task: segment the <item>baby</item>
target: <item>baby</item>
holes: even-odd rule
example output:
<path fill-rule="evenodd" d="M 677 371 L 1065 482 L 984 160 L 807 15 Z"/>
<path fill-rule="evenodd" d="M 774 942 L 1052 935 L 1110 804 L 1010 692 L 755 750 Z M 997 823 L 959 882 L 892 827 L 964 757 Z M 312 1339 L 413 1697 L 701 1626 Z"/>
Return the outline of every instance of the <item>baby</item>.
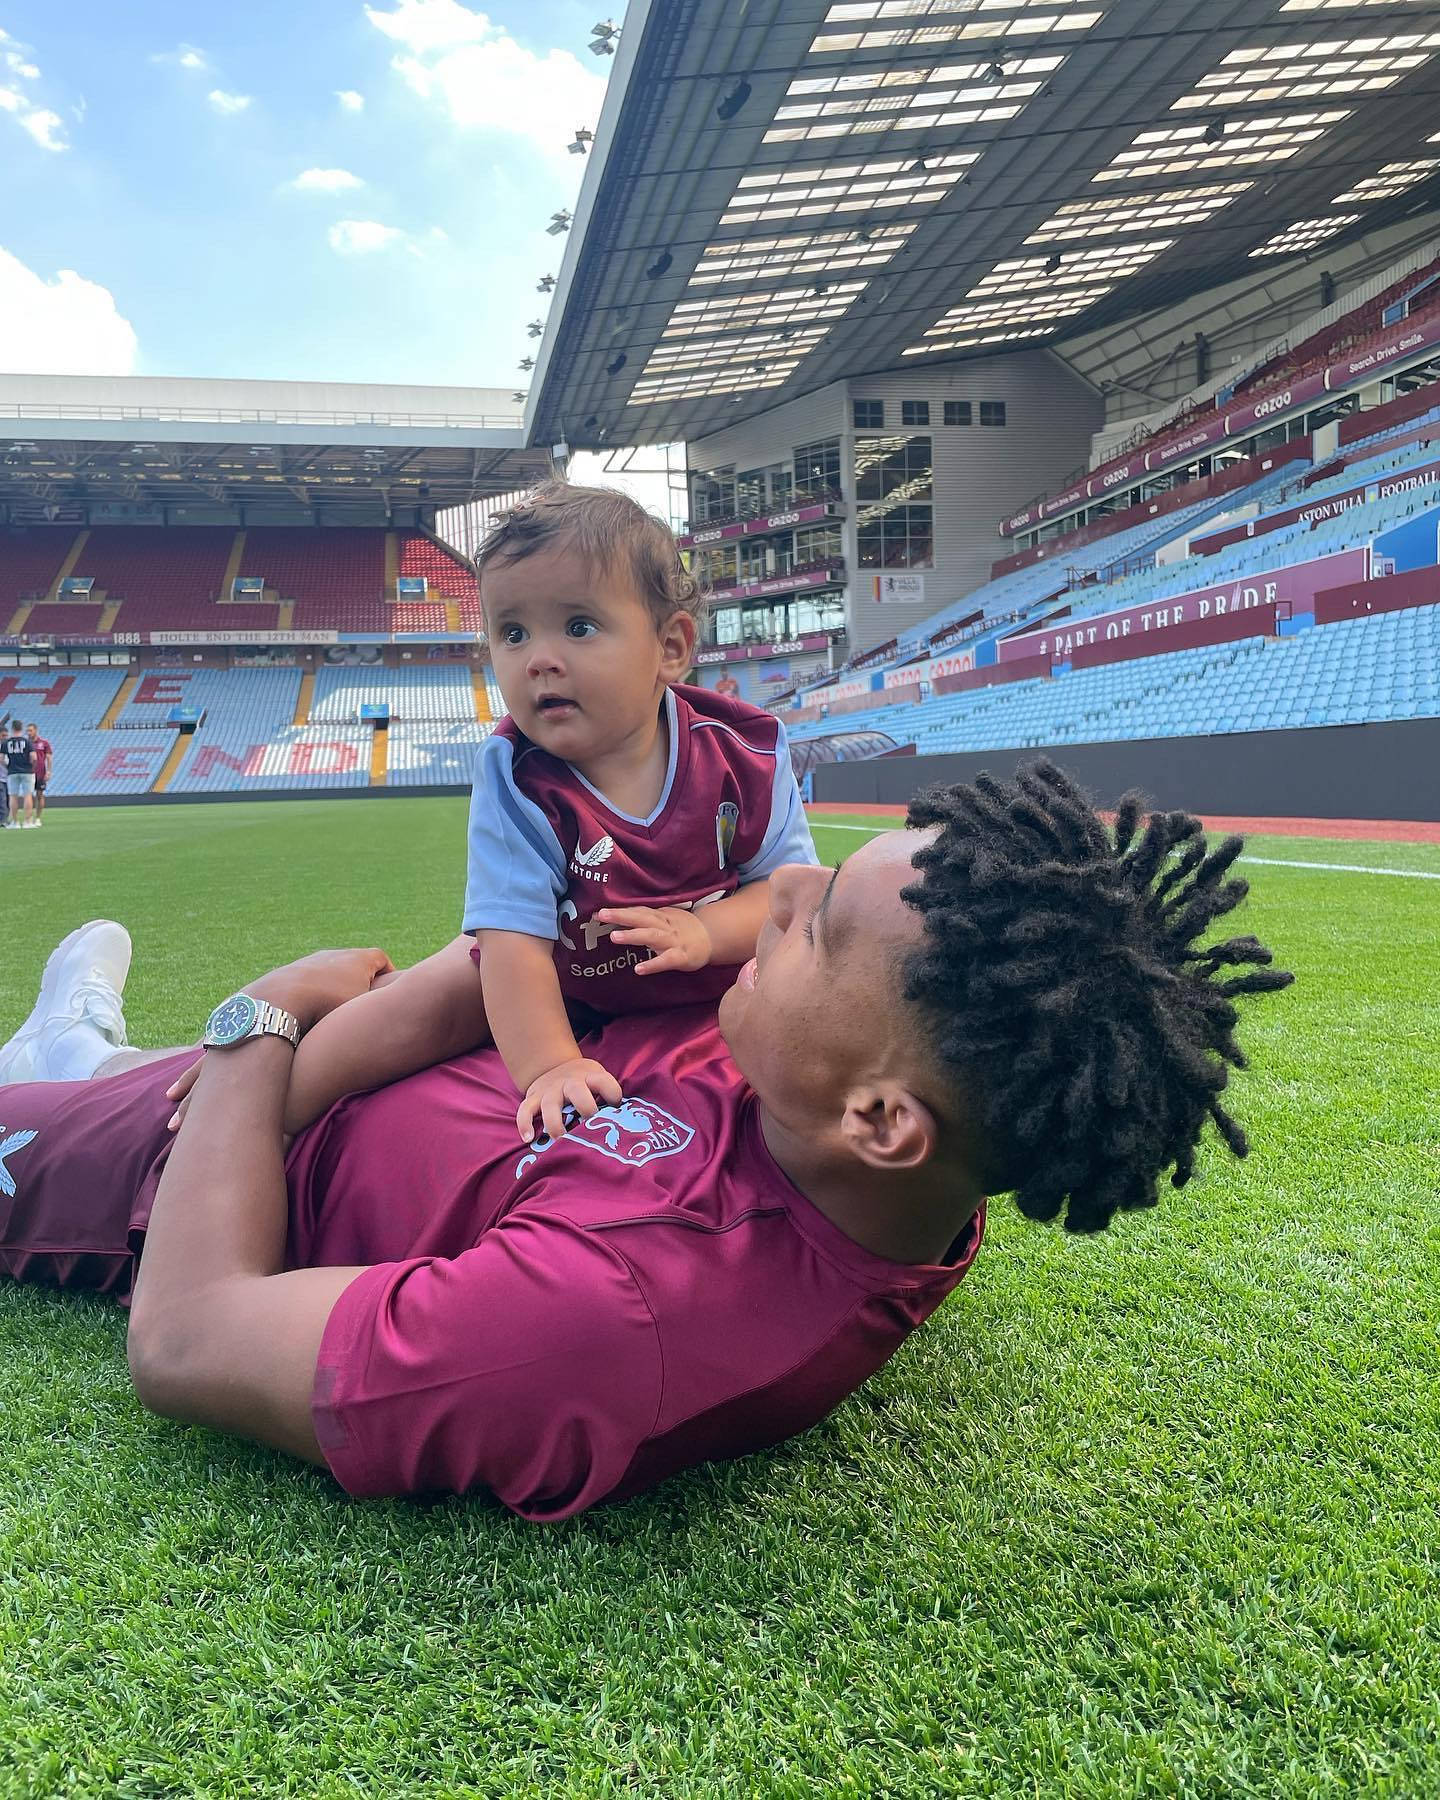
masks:
<path fill-rule="evenodd" d="M 580 1050 L 576 1034 L 614 1014 L 717 1000 L 751 956 L 766 913 L 768 876 L 785 863 L 816 861 L 780 721 L 748 704 L 680 683 L 691 666 L 704 599 L 665 527 L 619 491 L 546 484 L 496 525 L 477 555 L 490 655 L 508 713 L 479 752 L 470 817 L 468 877 L 461 936 L 446 949 L 334 1011 L 301 1041 L 295 1059 L 285 1128 L 299 1131 L 345 1093 L 374 1087 L 493 1041 L 523 1098 L 516 1117 L 521 1137 L 559 1136 L 567 1124 L 623 1097 L 614 1076 Z"/>

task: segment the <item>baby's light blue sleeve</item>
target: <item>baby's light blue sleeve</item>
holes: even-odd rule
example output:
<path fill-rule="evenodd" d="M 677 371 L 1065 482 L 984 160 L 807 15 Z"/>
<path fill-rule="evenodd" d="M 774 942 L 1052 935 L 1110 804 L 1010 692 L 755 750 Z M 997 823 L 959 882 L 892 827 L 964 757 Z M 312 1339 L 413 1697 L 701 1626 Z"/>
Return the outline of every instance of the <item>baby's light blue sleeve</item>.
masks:
<path fill-rule="evenodd" d="M 482 929 L 509 930 L 549 940 L 557 938 L 557 905 L 567 888 L 566 857 L 552 826 L 542 809 L 520 792 L 513 777 L 514 740 L 494 734 L 483 743 L 477 755 L 468 829 L 467 879 L 462 930 L 466 933 Z"/>
<path fill-rule="evenodd" d="M 818 864 L 818 859 L 794 773 L 784 726 L 778 720 L 770 823 L 757 855 L 737 870 L 741 886 L 767 878 L 777 869 L 789 863 Z"/>

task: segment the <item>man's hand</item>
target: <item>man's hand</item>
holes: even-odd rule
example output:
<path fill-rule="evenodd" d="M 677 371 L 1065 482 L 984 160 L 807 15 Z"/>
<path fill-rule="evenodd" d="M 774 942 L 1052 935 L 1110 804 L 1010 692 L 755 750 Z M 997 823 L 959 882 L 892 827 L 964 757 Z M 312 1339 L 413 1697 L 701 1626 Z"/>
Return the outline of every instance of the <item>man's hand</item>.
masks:
<path fill-rule="evenodd" d="M 620 927 L 610 932 L 610 942 L 623 945 L 635 944 L 649 949 L 652 953 L 649 959 L 635 966 L 636 975 L 647 976 L 671 970 L 692 971 L 706 967 L 712 959 L 713 945 L 709 934 L 699 914 L 682 907 L 669 906 L 660 908 L 638 907 L 607 908 L 599 910 L 596 916 L 603 923 Z"/>
<path fill-rule="evenodd" d="M 601 1102 L 616 1104 L 624 1097 L 620 1084 L 601 1064 L 591 1059 L 581 1057 L 560 1064 L 534 1079 L 517 1113 L 517 1128 L 526 1143 L 533 1141 L 535 1121 L 538 1113 L 543 1131 L 553 1140 L 565 1135 L 564 1109 L 571 1106 L 584 1118 L 594 1116 Z"/>
<path fill-rule="evenodd" d="M 304 1033 L 322 1017 L 394 972 L 387 953 L 374 948 L 318 951 L 244 984 L 243 991 L 295 1014 Z M 166 1097 L 179 1103 L 168 1123 L 168 1130 L 177 1131 L 188 1109 L 190 1095 L 204 1062 L 204 1053 L 166 1090 Z"/>
<path fill-rule="evenodd" d="M 305 1032 L 332 1010 L 373 986 L 377 978 L 392 973 L 393 965 L 384 951 L 375 948 L 318 951 L 284 966 L 246 985 L 244 990 L 256 998 L 266 1000 L 295 1014 Z"/>

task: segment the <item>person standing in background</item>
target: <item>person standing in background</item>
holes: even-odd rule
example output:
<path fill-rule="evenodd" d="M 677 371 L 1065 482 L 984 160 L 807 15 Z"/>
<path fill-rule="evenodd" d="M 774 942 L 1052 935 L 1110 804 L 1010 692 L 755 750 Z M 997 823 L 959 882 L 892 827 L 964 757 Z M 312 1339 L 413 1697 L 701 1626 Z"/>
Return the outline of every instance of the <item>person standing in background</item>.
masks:
<path fill-rule="evenodd" d="M 35 818 L 34 823 L 38 826 L 42 824 L 45 807 L 45 794 L 53 761 L 53 747 L 50 741 L 40 735 L 38 725 L 32 722 L 25 728 L 34 745 L 35 775 Z"/>
<path fill-rule="evenodd" d="M 33 822 L 33 800 L 35 784 L 33 740 L 26 734 L 23 722 L 18 716 L 11 721 L 10 735 L 6 736 L 1 744 L 8 766 L 7 778 L 10 798 L 10 824 L 13 828 L 21 823 L 19 816 L 23 801 L 24 818 L 23 823 L 27 829 Z"/>

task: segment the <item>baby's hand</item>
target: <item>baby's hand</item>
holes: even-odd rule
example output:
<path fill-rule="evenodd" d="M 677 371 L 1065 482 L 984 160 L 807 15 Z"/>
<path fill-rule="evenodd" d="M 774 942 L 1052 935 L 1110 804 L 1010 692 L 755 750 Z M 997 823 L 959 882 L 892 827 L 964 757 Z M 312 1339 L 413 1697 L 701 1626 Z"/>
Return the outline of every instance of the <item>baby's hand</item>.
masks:
<path fill-rule="evenodd" d="M 594 1116 L 601 1103 L 616 1104 L 622 1099 L 622 1087 L 598 1061 L 582 1057 L 565 1062 L 544 1073 L 531 1083 L 517 1114 L 517 1126 L 522 1139 L 528 1143 L 534 1139 L 537 1114 L 546 1135 L 553 1139 L 563 1136 L 566 1129 L 564 1113 L 571 1106 L 583 1118 Z"/>
<path fill-rule="evenodd" d="M 697 914 L 685 908 L 672 906 L 653 908 L 637 906 L 601 909 L 596 916 L 602 922 L 620 927 L 611 932 L 610 941 L 617 944 L 637 944 L 653 952 L 650 958 L 636 966 L 635 973 L 642 976 L 673 970 L 691 971 L 703 968 L 711 961 L 712 944 L 707 930 Z"/>

